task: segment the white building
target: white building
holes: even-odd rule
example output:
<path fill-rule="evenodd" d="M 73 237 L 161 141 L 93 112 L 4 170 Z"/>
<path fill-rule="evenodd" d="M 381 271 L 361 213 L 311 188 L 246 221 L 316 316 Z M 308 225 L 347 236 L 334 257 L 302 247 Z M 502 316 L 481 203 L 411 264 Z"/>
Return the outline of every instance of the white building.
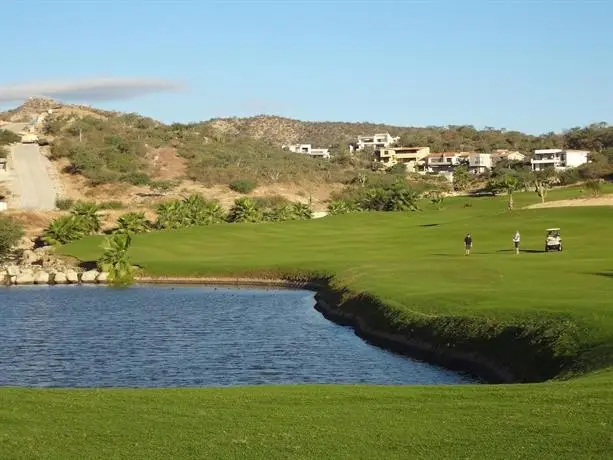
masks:
<path fill-rule="evenodd" d="M 539 150 L 535 150 L 533 157 L 531 160 L 532 169 L 536 171 L 543 170 L 552 167 L 557 170 L 560 170 L 577 167 L 588 163 L 588 159 L 589 151 L 555 149 L 541 149 Z"/>
<path fill-rule="evenodd" d="M 329 159 L 330 157 L 329 149 L 319 148 L 313 148 L 311 144 L 293 144 L 291 145 L 284 145 L 283 148 L 292 152 L 305 154 L 314 157 L 326 159 Z"/>
<path fill-rule="evenodd" d="M 461 164 L 461 157 L 459 152 L 442 152 L 440 153 L 433 153 L 427 156 L 425 159 L 424 171 L 430 173 L 439 173 L 452 172 L 455 167 Z"/>
<path fill-rule="evenodd" d="M 381 133 L 370 136 L 359 136 L 354 150 L 361 150 L 367 147 L 371 147 L 374 149 L 379 149 L 388 148 L 399 140 L 399 137 L 394 137 L 387 133 Z"/>
<path fill-rule="evenodd" d="M 471 153 L 468 158 L 469 162 L 468 164 L 469 170 L 475 174 L 480 174 L 484 173 L 492 168 L 492 155 L 487 153 Z"/>

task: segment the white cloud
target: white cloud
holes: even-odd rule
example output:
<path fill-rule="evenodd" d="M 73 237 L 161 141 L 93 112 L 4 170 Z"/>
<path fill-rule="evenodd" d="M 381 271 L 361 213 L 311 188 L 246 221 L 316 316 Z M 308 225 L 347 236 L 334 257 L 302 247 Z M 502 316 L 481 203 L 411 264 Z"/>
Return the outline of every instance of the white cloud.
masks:
<path fill-rule="evenodd" d="M 48 97 L 66 101 L 77 101 L 81 102 L 123 100 L 154 93 L 182 90 L 182 85 L 172 81 L 146 78 L 91 78 L 73 81 L 58 81 L 36 82 L 24 84 L 7 86 L 0 86 L 0 103 L 6 103 L 19 102 L 30 97 Z"/>

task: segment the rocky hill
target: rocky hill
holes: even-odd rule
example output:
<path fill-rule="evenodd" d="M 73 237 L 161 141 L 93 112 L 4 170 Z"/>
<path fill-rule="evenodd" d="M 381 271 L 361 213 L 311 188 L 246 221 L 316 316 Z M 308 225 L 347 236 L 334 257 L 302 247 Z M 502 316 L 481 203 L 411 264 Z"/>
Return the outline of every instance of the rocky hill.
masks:
<path fill-rule="evenodd" d="M 81 179 L 80 187 L 120 184 L 142 187 L 168 180 L 188 181 L 205 186 L 226 186 L 234 181 L 249 180 L 262 184 L 342 184 L 369 169 L 372 158 L 348 156 L 348 143 L 356 141 L 357 136 L 386 132 L 400 137 L 400 145 L 429 146 L 432 152 L 455 151 L 471 151 L 490 152 L 496 149 L 511 149 L 528 153 L 537 148 L 567 147 L 588 149 L 597 152 L 613 148 L 613 128 L 603 123 L 582 128 L 575 128 L 563 133 L 550 133 L 539 136 L 528 135 L 520 132 L 489 128 L 480 130 L 470 126 L 422 127 L 403 127 L 372 123 L 314 122 L 264 115 L 246 118 L 218 118 L 191 124 L 176 123 L 168 125 L 140 115 L 105 111 L 87 106 L 63 104 L 49 99 L 31 98 L 18 108 L 0 114 L 0 120 L 15 122 L 39 119 L 36 126 L 40 136 L 50 143 L 49 154 L 65 175 Z M 281 145 L 298 142 L 311 144 L 316 147 L 329 147 L 335 156 L 328 162 L 281 150 Z"/>

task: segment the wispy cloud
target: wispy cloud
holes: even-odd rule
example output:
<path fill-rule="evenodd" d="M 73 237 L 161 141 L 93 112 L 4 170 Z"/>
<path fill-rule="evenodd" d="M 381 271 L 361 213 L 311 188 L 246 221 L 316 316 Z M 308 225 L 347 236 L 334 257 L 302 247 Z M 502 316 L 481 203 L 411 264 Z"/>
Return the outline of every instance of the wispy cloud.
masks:
<path fill-rule="evenodd" d="M 38 97 L 43 96 L 68 101 L 77 101 L 81 102 L 94 101 L 108 101 L 129 99 L 149 94 L 181 90 L 183 86 L 176 82 L 165 80 L 145 78 L 92 78 L 73 81 L 57 81 L 37 82 L 7 86 L 0 86 L 0 103 L 18 102 L 31 97 Z"/>

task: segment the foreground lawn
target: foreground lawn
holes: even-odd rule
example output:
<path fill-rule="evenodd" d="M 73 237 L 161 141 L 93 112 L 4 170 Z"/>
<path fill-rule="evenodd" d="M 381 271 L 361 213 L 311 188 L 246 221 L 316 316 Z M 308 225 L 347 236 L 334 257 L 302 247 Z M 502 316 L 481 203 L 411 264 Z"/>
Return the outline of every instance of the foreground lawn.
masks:
<path fill-rule="evenodd" d="M 410 323 L 424 318 L 444 324 L 448 318 L 466 318 L 473 335 L 486 334 L 488 325 L 545 325 L 552 337 L 537 336 L 534 340 L 550 340 L 555 351 L 573 359 L 577 371 L 587 374 L 570 380 L 524 385 L 474 385 L 455 387 L 297 386 L 179 390 L 0 390 L 0 458 L 507 458 L 613 458 L 613 319 L 611 297 L 613 290 L 613 208 L 567 208 L 506 212 L 504 198 L 482 198 L 449 200 L 444 210 L 405 214 L 379 213 L 329 217 L 318 221 L 252 225 L 223 225 L 172 232 L 151 233 L 134 238 L 131 259 L 151 275 L 280 275 L 305 274 L 334 277 L 334 284 L 348 287 L 354 292 L 368 292 L 389 306 L 390 320 Z M 86 260 L 95 260 L 100 253 L 101 238 L 88 238 L 64 248 L 64 253 Z M 561 226 L 566 249 L 561 253 L 542 253 L 545 227 Z M 470 230 L 476 243 L 471 257 L 463 256 L 463 235 Z M 521 230 L 523 253 L 516 257 L 510 248 L 514 230 Z M 532 198 L 520 195 L 516 201 L 528 203 Z M 530 361 L 530 355 L 514 358 Z"/>
<path fill-rule="evenodd" d="M 79 458 L 166 459 L 170 458 L 267 459 L 285 458 L 318 459 L 338 458 L 353 459 L 414 459 L 612 458 L 613 391 L 608 374 L 589 377 L 576 382 L 506 386 L 421 387 L 333 386 L 294 386 L 193 390 L 1 390 L 0 397 L 0 458 Z"/>

